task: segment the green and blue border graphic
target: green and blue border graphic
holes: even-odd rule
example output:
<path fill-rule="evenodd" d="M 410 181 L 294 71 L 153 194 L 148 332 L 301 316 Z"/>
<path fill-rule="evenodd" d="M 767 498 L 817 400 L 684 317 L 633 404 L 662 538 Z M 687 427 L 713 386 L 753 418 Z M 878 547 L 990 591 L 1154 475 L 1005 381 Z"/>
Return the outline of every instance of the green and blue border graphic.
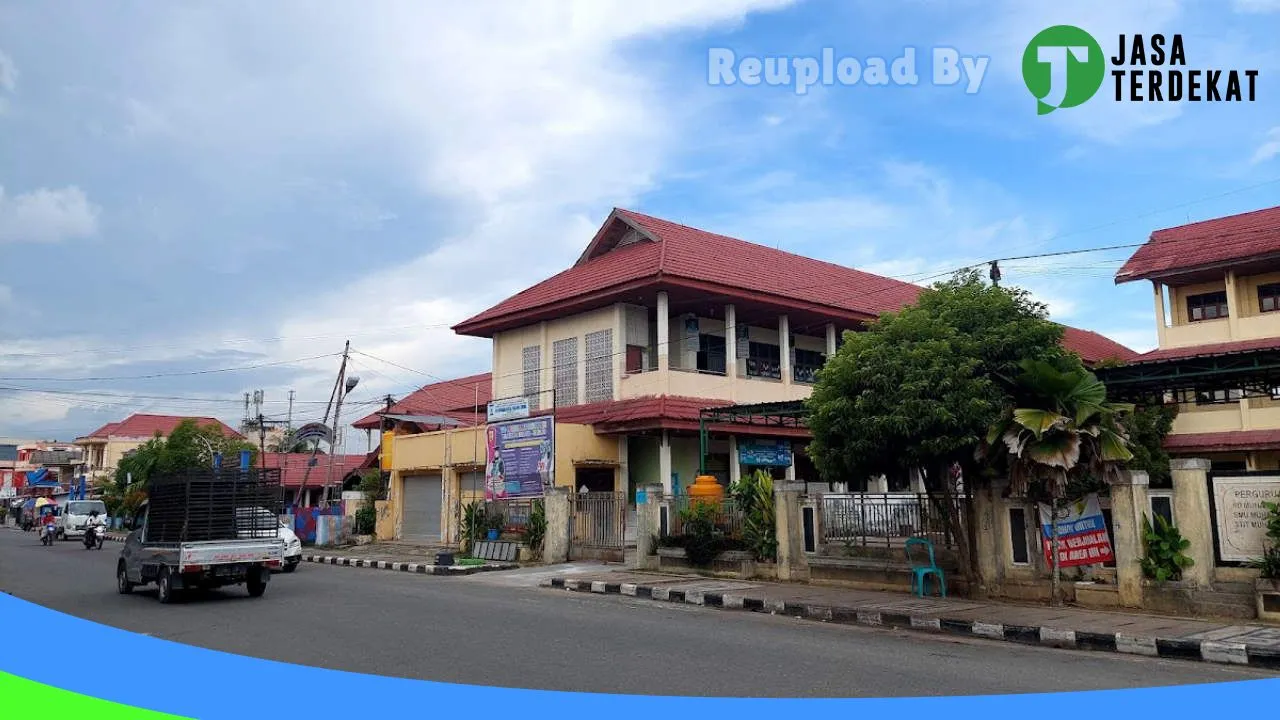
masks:
<path fill-rule="evenodd" d="M 731 717 L 735 718 L 822 717 L 945 717 L 952 718 L 1037 717 L 1084 711 L 1094 720 L 1139 718 L 1159 714 L 1169 718 L 1211 715 L 1227 708 L 1241 714 L 1273 712 L 1280 679 L 1156 688 L 1068 693 L 930 698 L 858 699 L 759 699 L 631 696 L 517 689 L 438 683 L 332 671 L 229 654 L 147 637 L 59 613 L 0 593 L 0 614 L 10 627 L 42 627 L 54 637 L 75 637 L 83 647 L 112 647 L 111 659 L 84 673 L 72 666 L 34 662 L 30 654 L 10 644 L 0 654 L 0 715 L 7 717 L 84 717 L 96 720 L 187 718 L 193 720 L 224 720 L 318 713 L 326 717 L 366 717 L 372 710 L 379 716 L 424 718 L 477 712 L 496 717 Z M 279 692 L 282 688 L 319 689 L 323 691 Z"/>

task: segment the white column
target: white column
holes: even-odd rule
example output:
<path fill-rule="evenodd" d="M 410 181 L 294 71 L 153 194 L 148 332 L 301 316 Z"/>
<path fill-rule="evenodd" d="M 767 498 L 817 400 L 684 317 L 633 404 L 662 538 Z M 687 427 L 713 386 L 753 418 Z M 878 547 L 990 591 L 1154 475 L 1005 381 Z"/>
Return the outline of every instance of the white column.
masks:
<path fill-rule="evenodd" d="M 659 464 L 660 480 L 666 493 L 672 493 L 672 456 L 671 451 L 670 438 L 667 430 L 663 430 L 660 441 L 659 452 Z"/>
<path fill-rule="evenodd" d="M 612 380 L 612 400 L 618 400 L 621 396 L 621 385 L 626 364 L 628 340 L 626 334 L 626 306 L 620 303 L 615 305 L 615 322 L 613 346 L 611 350 Z"/>
<path fill-rule="evenodd" d="M 553 400 L 554 376 L 552 349 L 548 339 L 547 322 L 543 321 L 540 325 L 540 332 L 539 383 L 538 408 L 543 409 L 551 409 Z M 496 374 L 492 383 L 496 384 L 498 380 Z M 493 390 L 496 397 L 496 386 Z"/>
<path fill-rule="evenodd" d="M 669 326 L 669 305 L 668 294 L 664 291 L 657 293 L 657 337 L 658 371 L 667 371 L 671 367 L 669 362 L 671 337 Z M 669 481 L 669 476 L 664 481 L 664 487 Z"/>
<path fill-rule="evenodd" d="M 1155 315 L 1157 323 L 1158 343 L 1160 348 L 1166 347 L 1167 341 L 1167 317 L 1165 308 L 1164 293 L 1164 287 L 1159 281 L 1153 281 L 1155 309 Z"/>
<path fill-rule="evenodd" d="M 784 384 L 791 384 L 793 379 L 791 367 L 792 365 L 790 341 L 789 317 L 785 314 L 781 314 L 778 320 L 778 327 L 781 367 L 782 380 Z"/>
<path fill-rule="evenodd" d="M 634 501 L 634 495 L 630 495 L 631 491 L 629 479 L 629 453 L 628 436 L 622 434 L 618 439 L 618 460 L 619 464 L 618 473 L 618 483 L 621 488 L 620 492 L 629 493 L 628 503 Z"/>
<path fill-rule="evenodd" d="M 731 484 L 735 484 L 739 481 L 741 474 L 741 468 L 739 463 L 738 448 L 738 444 L 736 435 L 729 435 L 729 478 Z"/>
<path fill-rule="evenodd" d="M 725 327 L 725 338 L 726 354 L 725 358 L 726 368 L 726 376 L 732 378 L 737 376 L 737 352 L 736 339 L 737 335 L 736 308 L 734 304 L 727 304 L 724 309 Z"/>
<path fill-rule="evenodd" d="M 791 483 L 796 482 L 796 469 L 793 455 L 793 462 L 785 469 L 785 476 L 786 482 Z"/>
<path fill-rule="evenodd" d="M 834 324 L 826 324 L 826 353 L 828 358 L 834 356 L 837 350 L 837 330 Z"/>

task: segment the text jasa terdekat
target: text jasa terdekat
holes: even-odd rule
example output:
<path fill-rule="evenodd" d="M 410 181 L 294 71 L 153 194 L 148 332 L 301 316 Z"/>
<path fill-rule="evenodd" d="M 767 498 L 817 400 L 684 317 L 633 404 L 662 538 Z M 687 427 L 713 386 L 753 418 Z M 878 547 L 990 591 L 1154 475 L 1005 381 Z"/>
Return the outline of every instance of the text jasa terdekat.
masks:
<path fill-rule="evenodd" d="M 1136 34 L 1131 36 L 1119 35 L 1117 53 L 1110 58 L 1115 86 L 1116 101 L 1151 102 L 1251 102 L 1255 101 L 1258 70 L 1188 69 L 1184 42 L 1180 33 L 1167 38 L 1161 34 L 1146 36 Z"/>

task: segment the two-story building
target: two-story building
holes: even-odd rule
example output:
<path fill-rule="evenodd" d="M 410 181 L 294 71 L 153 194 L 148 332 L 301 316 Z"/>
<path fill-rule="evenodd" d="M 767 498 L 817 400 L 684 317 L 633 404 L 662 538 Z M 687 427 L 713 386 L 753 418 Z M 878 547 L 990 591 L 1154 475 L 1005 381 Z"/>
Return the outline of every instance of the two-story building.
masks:
<path fill-rule="evenodd" d="M 1179 413 L 1165 445 L 1174 456 L 1208 458 L 1216 471 L 1280 470 L 1280 207 L 1155 231 L 1118 272 L 1116 283 L 1148 281 L 1152 284 L 1159 348 L 1128 363 L 1121 372 L 1108 376 L 1108 384 L 1128 392 L 1144 387 L 1165 392 L 1167 401 L 1179 403 Z"/>
<path fill-rule="evenodd" d="M 656 482 L 677 494 L 692 483 L 700 468 L 699 418 L 703 408 L 801 400 L 809 396 L 818 371 L 842 343 L 845 332 L 859 330 L 870 320 L 916 301 L 919 286 L 681 225 L 627 210 L 614 209 L 572 267 L 455 326 L 456 333 L 492 340 L 491 399 L 528 398 L 535 413 L 554 410 L 557 425 L 555 482 L 580 490 L 625 492 L 633 503 L 637 488 Z M 758 467 L 788 479 L 817 482 L 817 472 L 803 451 L 809 437 L 802 428 L 742 426 L 711 428 L 705 470 L 725 484 Z M 440 526 L 441 504 L 448 524 L 450 500 L 464 494 L 435 475 L 429 490 L 399 496 L 393 480 L 392 497 L 402 515 L 418 518 L 414 526 Z M 1067 327 L 1064 344 L 1091 362 L 1131 359 L 1136 353 L 1098 334 Z M 467 477 L 474 483 L 483 476 L 483 447 L 466 429 L 440 432 L 468 438 L 459 453 L 470 453 Z M 390 414 L 414 410 L 447 415 L 446 403 L 430 401 L 445 388 L 429 386 Z M 910 490 L 918 478 L 873 478 L 880 491 Z M 447 455 L 448 441 L 433 439 L 432 459 Z M 480 422 L 478 399 L 467 424 Z M 361 421 L 366 427 L 378 423 L 373 415 Z M 396 452 L 415 446 L 398 440 Z"/>
<path fill-rule="evenodd" d="M 83 449 L 83 473 L 93 480 L 113 475 L 121 459 L 127 454 L 157 436 L 166 437 L 184 420 L 193 419 L 200 426 L 217 425 L 226 437 L 241 438 L 240 434 L 217 418 L 140 414 L 131 415 L 119 422 L 106 424 L 85 436 L 75 440 L 75 444 Z"/>

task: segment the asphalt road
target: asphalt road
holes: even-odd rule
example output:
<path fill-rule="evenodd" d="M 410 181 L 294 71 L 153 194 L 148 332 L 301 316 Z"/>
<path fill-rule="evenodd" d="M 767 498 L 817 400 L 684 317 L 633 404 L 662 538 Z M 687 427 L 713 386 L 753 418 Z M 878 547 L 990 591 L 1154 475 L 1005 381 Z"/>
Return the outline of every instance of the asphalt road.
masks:
<path fill-rule="evenodd" d="M 1273 676 L 1257 671 L 1205 664 L 1048 649 L 977 640 L 938 638 L 900 631 L 831 625 L 755 614 L 734 613 L 612 596 L 582 595 L 518 585 L 519 576 L 496 573 L 459 578 L 420 576 L 374 570 L 304 565 L 293 575 L 277 575 L 262 599 L 250 599 L 240 586 L 166 606 L 158 604 L 151 589 L 127 597 L 115 593 L 114 570 L 119 544 L 89 552 L 73 541 L 43 548 L 34 536 L 0 528 L 0 590 L 54 609 L 116 627 L 212 649 L 334 669 L 451 682 L 560 690 L 652 694 L 748 696 L 893 696 L 983 694 L 1116 688 L 1229 681 Z"/>

